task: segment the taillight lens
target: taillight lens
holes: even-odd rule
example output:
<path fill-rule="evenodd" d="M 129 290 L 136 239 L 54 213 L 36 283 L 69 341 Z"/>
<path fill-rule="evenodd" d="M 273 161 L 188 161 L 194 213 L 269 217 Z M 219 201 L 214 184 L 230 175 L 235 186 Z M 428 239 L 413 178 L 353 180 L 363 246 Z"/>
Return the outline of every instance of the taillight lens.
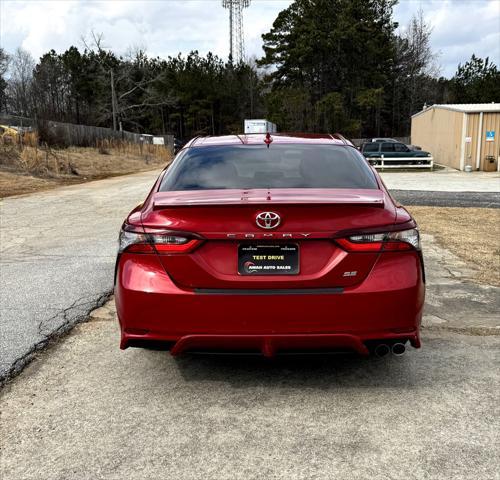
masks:
<path fill-rule="evenodd" d="M 157 253 L 162 254 L 183 253 L 187 253 L 193 250 L 202 241 L 198 239 L 180 235 L 173 235 L 171 232 L 167 233 L 142 233 L 129 231 L 122 229 L 119 238 L 119 246 L 118 253 L 128 252 L 131 253 Z"/>
<path fill-rule="evenodd" d="M 348 251 L 357 252 L 370 252 L 391 251 L 420 250 L 420 241 L 418 229 L 410 229 L 401 231 L 355 235 L 335 240 L 343 248 Z"/>

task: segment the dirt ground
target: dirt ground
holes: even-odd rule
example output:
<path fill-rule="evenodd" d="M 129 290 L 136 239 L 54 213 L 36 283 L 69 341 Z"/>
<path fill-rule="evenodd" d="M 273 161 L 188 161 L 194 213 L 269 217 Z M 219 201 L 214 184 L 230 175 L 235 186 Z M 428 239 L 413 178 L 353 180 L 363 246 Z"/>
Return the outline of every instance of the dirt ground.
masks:
<path fill-rule="evenodd" d="M 52 188 L 69 183 L 69 179 L 51 179 L 35 177 L 28 174 L 24 174 L 17 172 L 15 173 L 3 170 L 0 170 L 0 197 L 2 197 L 31 193 Z"/>
<path fill-rule="evenodd" d="M 0 198 L 50 189 L 62 185 L 68 185 L 115 176 L 128 174 L 160 168 L 171 160 L 171 154 L 163 147 L 150 146 L 126 145 L 120 148 L 110 148 L 106 149 L 71 147 L 64 149 L 43 149 L 31 147 L 24 147 L 23 151 L 18 151 L 16 146 L 0 145 Z"/>
<path fill-rule="evenodd" d="M 433 235 L 439 243 L 467 263 L 476 273 L 471 280 L 491 285 L 500 286 L 500 209 L 441 207 L 414 207 L 408 208 L 417 221 L 421 232 Z"/>

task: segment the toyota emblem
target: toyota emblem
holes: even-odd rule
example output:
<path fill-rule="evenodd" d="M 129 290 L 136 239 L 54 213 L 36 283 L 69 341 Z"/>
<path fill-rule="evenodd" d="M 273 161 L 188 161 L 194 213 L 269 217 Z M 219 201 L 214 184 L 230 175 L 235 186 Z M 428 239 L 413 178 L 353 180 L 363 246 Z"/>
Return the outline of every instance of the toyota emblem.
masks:
<path fill-rule="evenodd" d="M 264 229 L 273 229 L 279 226 L 281 222 L 281 218 L 277 213 L 273 212 L 260 212 L 256 217 L 256 225 Z"/>

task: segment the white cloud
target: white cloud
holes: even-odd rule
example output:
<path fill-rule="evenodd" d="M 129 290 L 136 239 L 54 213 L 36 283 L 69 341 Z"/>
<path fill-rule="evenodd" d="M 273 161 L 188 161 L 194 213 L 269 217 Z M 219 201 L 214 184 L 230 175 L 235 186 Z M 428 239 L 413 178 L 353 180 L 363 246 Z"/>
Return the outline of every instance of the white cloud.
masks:
<path fill-rule="evenodd" d="M 11 52 L 20 45 L 37 57 L 51 49 L 62 52 L 72 45 L 82 47 L 81 37 L 93 31 L 104 34 L 105 44 L 119 54 L 124 54 L 131 45 L 146 48 L 150 55 L 163 57 L 196 49 L 203 54 L 211 51 L 225 58 L 228 52 L 228 11 L 222 8 L 221 0 L 63 0 L 58 1 L 30 0 L 0 0 L 0 44 Z M 468 60 L 473 52 L 482 57 L 488 56 L 498 65 L 500 58 L 500 2 L 496 0 L 401 0 L 395 9 L 395 18 L 403 26 L 407 24 L 412 14 L 421 7 L 428 22 L 433 26 L 432 47 L 441 53 L 439 60 L 442 65 L 442 75 L 451 76 L 455 72 L 457 64 Z M 247 55 L 262 56 L 261 35 L 269 30 L 278 13 L 290 4 L 292 0 L 252 0 L 250 7 L 244 11 Z"/>
<path fill-rule="evenodd" d="M 451 77 L 455 72 L 458 64 L 469 60 L 473 53 L 481 57 L 488 57 L 500 67 L 500 2 L 496 0 L 402 0 L 395 10 L 395 15 L 403 28 L 407 25 L 413 13 L 422 8 L 426 22 L 433 27 L 431 39 L 432 47 L 439 55 L 438 60 L 441 65 L 441 72 L 444 76 Z"/>
<path fill-rule="evenodd" d="M 20 45 L 37 57 L 49 50 L 63 51 L 71 45 L 82 46 L 81 37 L 93 31 L 104 34 L 104 43 L 118 53 L 123 53 L 131 46 L 145 46 L 151 55 L 166 56 L 197 49 L 203 54 L 211 51 L 226 58 L 228 47 L 228 10 L 223 9 L 221 0 L 190 0 L 186 1 L 164 0 L 121 1 L 117 0 L 98 1 L 80 0 L 56 1 L 26 1 L 0 0 L 0 30 L 2 43 L 10 52 Z M 278 13 L 290 4 L 292 0 L 274 0 L 270 1 L 254 0 L 249 8 L 244 10 L 245 32 L 249 54 L 261 55 L 260 35 L 268 30 Z"/>

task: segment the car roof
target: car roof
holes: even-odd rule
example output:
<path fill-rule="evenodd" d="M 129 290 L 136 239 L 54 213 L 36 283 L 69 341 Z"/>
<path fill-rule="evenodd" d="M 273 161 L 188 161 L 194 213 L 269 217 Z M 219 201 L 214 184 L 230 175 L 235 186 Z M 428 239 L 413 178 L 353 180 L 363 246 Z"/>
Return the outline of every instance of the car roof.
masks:
<path fill-rule="evenodd" d="M 354 146 L 351 142 L 339 134 L 322 134 L 300 133 L 271 133 L 272 144 L 300 144 L 345 145 Z M 212 136 L 200 137 L 195 137 L 186 144 L 185 148 L 208 146 L 237 145 L 254 145 L 265 144 L 266 134 L 240 134 L 238 135 Z"/>

